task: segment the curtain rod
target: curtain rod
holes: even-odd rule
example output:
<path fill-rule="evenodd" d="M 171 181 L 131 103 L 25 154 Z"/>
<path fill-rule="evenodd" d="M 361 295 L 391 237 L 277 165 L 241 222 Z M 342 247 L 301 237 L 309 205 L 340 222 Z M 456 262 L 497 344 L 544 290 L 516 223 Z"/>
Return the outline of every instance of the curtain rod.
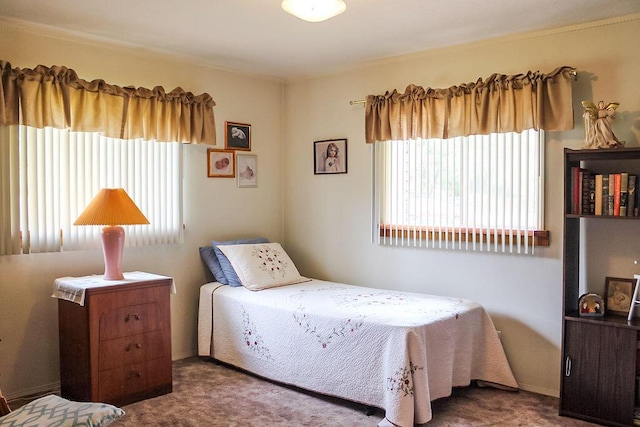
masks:
<path fill-rule="evenodd" d="M 349 101 L 349 105 L 365 104 L 366 102 L 367 101 L 363 99 L 361 100 L 353 100 Z M 577 81 L 577 69 L 572 69 L 574 70 L 570 70 L 570 74 L 572 74 L 575 78 Z"/>

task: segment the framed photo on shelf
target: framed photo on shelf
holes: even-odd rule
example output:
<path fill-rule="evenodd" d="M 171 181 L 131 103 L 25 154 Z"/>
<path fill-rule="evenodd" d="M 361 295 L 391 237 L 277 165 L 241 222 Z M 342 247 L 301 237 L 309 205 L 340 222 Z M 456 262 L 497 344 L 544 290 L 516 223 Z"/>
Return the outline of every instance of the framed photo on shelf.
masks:
<path fill-rule="evenodd" d="M 234 158 L 235 152 L 230 150 L 208 149 L 207 152 L 207 169 L 208 177 L 222 177 L 231 178 L 235 177 L 235 163 Z"/>
<path fill-rule="evenodd" d="M 607 314 L 613 314 L 617 315 L 628 316 L 630 308 L 636 280 L 632 278 L 631 279 L 625 278 L 606 277 L 605 290 L 605 305 Z"/>
<path fill-rule="evenodd" d="M 225 149 L 230 150 L 234 150 L 251 151 L 251 125 L 242 123 L 230 122 L 226 121 L 225 124 Z"/>
<path fill-rule="evenodd" d="M 347 139 L 332 139 L 330 140 L 326 140 L 314 141 L 314 174 L 338 174 L 347 173 Z"/>
<path fill-rule="evenodd" d="M 237 187 L 257 187 L 257 155 L 243 154 L 236 154 L 237 172 Z"/>

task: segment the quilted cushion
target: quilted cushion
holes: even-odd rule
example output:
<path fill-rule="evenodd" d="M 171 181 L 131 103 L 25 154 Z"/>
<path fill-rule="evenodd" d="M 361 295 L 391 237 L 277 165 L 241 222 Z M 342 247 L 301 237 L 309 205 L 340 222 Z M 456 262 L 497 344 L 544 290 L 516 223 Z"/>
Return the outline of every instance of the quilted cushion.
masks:
<path fill-rule="evenodd" d="M 261 244 L 220 245 L 216 248 L 224 253 L 236 272 L 242 286 L 252 290 L 257 290 L 303 282 L 311 280 L 300 275 L 295 265 L 279 243 L 266 243 Z"/>
<path fill-rule="evenodd" d="M 62 427 L 82 426 L 91 427 L 103 427 L 109 425 L 116 419 L 124 414 L 123 410 L 115 406 L 103 403 L 83 402 L 73 402 L 55 395 L 49 395 L 33 401 L 0 418 L 0 427 L 14 427 L 18 426 L 31 427 L 51 426 Z"/>
<path fill-rule="evenodd" d="M 227 258 L 217 247 L 220 245 L 235 245 L 242 244 L 265 243 L 269 243 L 268 239 L 261 237 L 256 238 L 244 239 L 217 242 L 219 241 L 212 241 L 212 246 L 214 249 L 217 261 L 217 265 L 212 265 L 212 271 L 217 282 L 234 287 L 238 287 L 242 285 L 233 267 Z"/>

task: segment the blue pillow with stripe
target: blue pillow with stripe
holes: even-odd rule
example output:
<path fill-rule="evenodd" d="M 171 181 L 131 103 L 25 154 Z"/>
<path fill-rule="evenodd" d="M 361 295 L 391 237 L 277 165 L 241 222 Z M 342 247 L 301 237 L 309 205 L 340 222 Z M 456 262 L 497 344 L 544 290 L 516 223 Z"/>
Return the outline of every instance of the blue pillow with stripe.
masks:
<path fill-rule="evenodd" d="M 259 238 L 241 239 L 226 241 L 212 241 L 212 247 L 214 251 L 216 260 L 214 263 L 212 260 L 211 265 L 208 264 L 216 280 L 220 283 L 234 287 L 243 286 L 236 273 L 228 259 L 217 247 L 219 245 L 255 244 L 258 243 L 269 243 L 269 240 L 263 237 L 257 237 Z"/>

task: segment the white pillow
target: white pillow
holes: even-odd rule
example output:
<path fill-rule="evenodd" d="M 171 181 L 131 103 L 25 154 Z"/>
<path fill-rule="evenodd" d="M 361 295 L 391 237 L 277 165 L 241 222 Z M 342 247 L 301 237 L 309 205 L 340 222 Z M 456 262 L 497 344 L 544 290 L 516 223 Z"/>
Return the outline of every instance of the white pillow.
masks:
<path fill-rule="evenodd" d="M 55 395 L 49 395 L 33 401 L 0 418 L 0 426 L 39 426 L 76 427 L 80 426 L 89 427 L 105 427 L 124 414 L 123 410 L 115 406 L 103 403 L 83 402 L 70 401 Z"/>
<path fill-rule="evenodd" d="M 235 271 L 243 286 L 251 290 L 257 290 L 303 282 L 311 280 L 300 275 L 295 265 L 279 243 L 263 243 L 258 244 L 220 245 L 218 247 L 228 259 Z"/>

